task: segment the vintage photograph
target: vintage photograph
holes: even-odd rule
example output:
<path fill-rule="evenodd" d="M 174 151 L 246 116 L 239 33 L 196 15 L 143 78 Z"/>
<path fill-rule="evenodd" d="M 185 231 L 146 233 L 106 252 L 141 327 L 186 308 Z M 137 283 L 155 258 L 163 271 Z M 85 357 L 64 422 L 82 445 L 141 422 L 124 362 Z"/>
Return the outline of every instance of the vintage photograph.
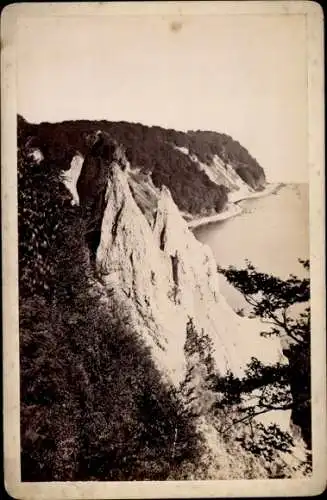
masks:
<path fill-rule="evenodd" d="M 211 1 L 200 11 L 200 1 L 188 7 L 168 2 L 145 2 L 140 5 L 128 3 L 95 6 L 26 4 L 17 8 L 15 28 L 15 107 L 12 111 L 15 132 L 15 188 L 17 244 L 11 251 L 17 258 L 17 340 L 19 408 L 19 473 L 21 483 L 218 481 L 225 480 L 311 480 L 314 470 L 312 400 L 312 355 L 312 248 L 310 218 L 312 198 L 310 162 L 308 84 L 308 7 L 306 2 L 255 2 L 252 11 L 239 13 L 234 2 L 222 2 L 230 13 Z M 282 4 L 288 13 L 284 16 L 271 4 Z M 323 17 L 318 7 L 311 10 L 318 21 Z M 323 341 L 324 330 L 313 332 Z M 252 2 L 238 2 L 240 10 Z"/>

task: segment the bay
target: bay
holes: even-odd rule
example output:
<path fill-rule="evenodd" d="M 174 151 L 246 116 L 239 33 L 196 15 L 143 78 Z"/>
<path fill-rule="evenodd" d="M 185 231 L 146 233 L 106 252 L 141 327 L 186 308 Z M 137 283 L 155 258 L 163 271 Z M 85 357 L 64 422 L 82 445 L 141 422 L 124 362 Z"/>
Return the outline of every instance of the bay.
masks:
<path fill-rule="evenodd" d="M 304 271 L 298 259 L 309 259 L 309 184 L 287 184 L 282 187 L 274 194 L 262 197 L 245 200 L 239 203 L 243 210 L 241 214 L 229 219 L 197 228 L 193 231 L 196 238 L 200 241 L 210 246 L 218 264 L 223 267 L 234 266 L 238 268 L 244 267 L 247 258 L 260 271 L 287 279 L 289 274 L 304 275 Z M 234 309 L 247 309 L 246 304 L 241 294 L 234 289 L 224 278 L 220 275 L 221 292 Z"/>

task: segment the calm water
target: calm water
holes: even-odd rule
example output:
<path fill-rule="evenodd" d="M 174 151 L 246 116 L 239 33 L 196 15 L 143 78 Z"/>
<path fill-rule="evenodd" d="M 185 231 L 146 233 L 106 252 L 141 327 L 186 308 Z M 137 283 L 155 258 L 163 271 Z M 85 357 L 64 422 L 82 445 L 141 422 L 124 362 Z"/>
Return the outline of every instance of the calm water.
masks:
<path fill-rule="evenodd" d="M 218 263 L 224 267 L 231 265 L 238 267 L 244 267 L 246 257 L 261 271 L 276 275 L 285 278 L 291 273 L 303 276 L 303 269 L 296 259 L 309 257 L 309 198 L 308 185 L 304 184 L 284 186 L 275 194 L 260 198 L 244 201 L 239 204 L 245 211 L 240 215 L 224 221 L 198 228 L 193 231 L 198 240 L 211 246 Z M 243 297 L 221 277 L 221 290 L 233 308 L 245 307 Z"/>

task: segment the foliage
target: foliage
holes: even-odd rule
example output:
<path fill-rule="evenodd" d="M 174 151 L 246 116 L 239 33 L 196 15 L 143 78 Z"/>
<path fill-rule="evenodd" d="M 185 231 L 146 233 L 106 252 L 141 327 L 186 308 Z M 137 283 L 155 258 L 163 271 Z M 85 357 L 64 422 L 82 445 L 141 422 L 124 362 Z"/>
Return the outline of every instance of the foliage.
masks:
<path fill-rule="evenodd" d="M 240 177 L 254 189 L 260 189 L 265 180 L 264 172 L 258 163 L 240 143 L 227 134 L 207 131 L 188 131 L 189 140 L 184 144 L 203 161 L 210 161 L 214 155 L 218 155 L 226 163 L 230 163 Z"/>
<path fill-rule="evenodd" d="M 214 351 L 212 339 L 205 333 L 203 329 L 198 333 L 194 325 L 192 318 L 189 318 L 186 327 L 186 340 L 184 346 L 184 352 L 187 360 L 196 355 L 198 356 L 198 362 L 205 366 L 207 373 L 207 377 L 210 377 L 215 371 L 215 364 L 213 354 Z"/>
<path fill-rule="evenodd" d="M 241 379 L 236 377 L 229 371 L 225 377 L 218 376 L 213 379 L 212 386 L 213 390 L 224 395 L 222 402 L 232 404 L 242 402 L 242 395 L 249 394 L 258 389 L 263 388 L 267 388 L 278 385 L 280 391 L 287 393 L 289 381 L 288 376 L 288 366 L 277 362 L 274 366 L 264 365 L 257 359 L 253 357 L 251 361 L 248 365 L 245 371 L 245 377 Z M 270 397 L 271 401 L 268 402 L 269 398 L 269 392 L 267 389 L 260 401 L 260 406 L 266 405 L 268 411 L 272 409 L 273 401 L 274 397 Z M 278 401 L 280 403 L 281 394 L 279 392 Z M 288 399 L 286 393 L 284 398 Z"/>
<path fill-rule="evenodd" d="M 265 337 L 275 335 L 282 338 L 286 345 L 283 351 L 288 360 L 288 365 L 277 364 L 272 367 L 263 367 L 255 358 L 249 368 L 245 382 L 233 381 L 233 391 L 238 395 L 252 389 L 254 385 L 262 388 L 257 404 L 258 411 L 262 412 L 277 409 L 292 409 L 292 419 L 301 429 L 303 437 L 308 447 L 311 448 L 311 400 L 310 377 L 310 309 L 308 305 L 310 298 L 310 280 L 306 277 L 301 279 L 293 275 L 285 280 L 259 272 L 255 268 L 248 260 L 245 269 L 238 270 L 233 267 L 226 269 L 218 267 L 219 272 L 223 274 L 232 285 L 242 292 L 246 300 L 252 307 L 252 314 L 261 318 L 264 323 L 270 325 L 270 329 L 261 333 Z M 309 260 L 299 260 L 305 270 L 309 272 Z M 302 304 L 302 312 L 294 314 L 293 308 Z M 225 383 L 230 384 L 230 380 L 216 382 L 216 387 Z M 292 402 L 288 394 L 288 384 L 291 390 Z"/>
<path fill-rule="evenodd" d="M 272 424 L 267 427 L 260 423 L 252 421 L 250 426 L 251 432 L 244 433 L 241 437 L 235 438 L 242 444 L 243 448 L 256 456 L 264 459 L 268 462 L 272 462 L 275 457 L 275 452 L 278 451 L 286 453 L 290 453 L 291 448 L 294 444 L 293 440 L 290 434 L 281 430 L 276 424 Z"/>
<path fill-rule="evenodd" d="M 35 162 L 26 149 L 22 148 L 18 152 L 18 212 L 20 295 L 25 296 L 36 293 L 66 295 L 74 283 L 83 286 L 85 275 L 85 255 L 81 244 L 84 231 L 84 225 L 77 208 L 70 205 L 71 198 L 61 182 L 60 176 L 57 170 L 44 161 L 40 163 Z M 66 278 L 68 271 L 71 278 L 75 271 L 79 274 L 71 280 L 69 288 Z M 72 268 L 68 250 L 75 258 L 76 266 Z"/>
<path fill-rule="evenodd" d="M 297 343 L 305 343 L 309 342 L 310 323 L 310 309 L 306 308 L 295 320 L 289 312 L 291 306 L 308 302 L 310 298 L 310 282 L 308 278 L 299 279 L 297 276 L 292 275 L 286 280 L 257 271 L 248 260 L 246 269 L 237 270 L 232 266 L 225 270 L 218 265 L 218 271 L 237 289 L 242 293 L 245 299 L 252 307 L 254 317 L 258 316 L 274 327 L 267 332 L 262 335 L 279 335 L 285 334 L 291 339 Z M 304 268 L 308 270 L 309 262 L 300 260 Z"/>
<path fill-rule="evenodd" d="M 215 365 L 213 356 L 214 352 L 212 340 L 202 332 L 198 333 L 190 317 L 187 326 L 187 334 L 184 349 L 187 362 L 187 373 L 181 387 L 186 403 L 196 415 L 206 416 L 207 422 L 211 423 L 216 431 L 217 441 L 221 439 L 226 449 L 224 454 L 235 453 L 239 443 L 238 452 L 243 458 L 239 457 L 246 469 L 246 477 L 251 477 L 254 464 L 258 469 L 257 473 L 262 474 L 263 470 L 268 477 L 284 477 L 291 474 L 283 458 L 283 454 L 290 454 L 294 443 L 291 434 L 280 429 L 276 424 L 264 425 L 255 418 L 264 413 L 278 409 L 284 404 L 283 395 L 287 400 L 287 404 L 291 403 L 288 387 L 287 371 L 285 365 L 271 366 L 265 366 L 254 357 L 248 366 L 244 378 L 240 379 L 234 376 L 230 371 L 224 377 L 219 373 Z M 223 459 L 228 461 L 227 457 Z M 228 451 L 231 446 L 232 450 Z"/>
<path fill-rule="evenodd" d="M 39 319 L 41 304 L 26 304 L 21 313 L 22 427 L 22 480 L 124 480 L 163 479 L 183 461 L 196 459 L 199 447 L 199 438 L 192 421 L 184 412 L 182 404 L 171 388 L 163 383 L 152 361 L 151 354 L 140 342 L 135 335 L 118 322 L 114 325 L 110 315 L 100 311 L 98 301 L 83 296 L 73 310 L 69 307 L 52 307 L 42 302 L 43 316 Z M 35 313 L 39 316 L 36 322 Z"/>

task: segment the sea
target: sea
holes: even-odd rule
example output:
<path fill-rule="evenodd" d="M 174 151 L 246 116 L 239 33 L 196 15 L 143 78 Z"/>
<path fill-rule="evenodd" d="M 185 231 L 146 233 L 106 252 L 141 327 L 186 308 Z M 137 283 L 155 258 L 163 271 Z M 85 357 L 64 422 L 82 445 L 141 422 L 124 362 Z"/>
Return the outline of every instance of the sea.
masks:
<path fill-rule="evenodd" d="M 260 271 L 285 279 L 291 274 L 303 277 L 305 272 L 298 259 L 309 259 L 309 184 L 284 184 L 275 193 L 258 198 L 244 200 L 238 203 L 242 209 L 242 213 L 232 218 L 196 228 L 192 231 L 198 240 L 210 246 L 218 264 L 223 267 L 234 266 L 238 268 L 245 267 L 247 259 Z M 242 295 L 220 275 L 220 290 L 234 310 L 243 309 L 245 312 L 248 308 Z"/>

